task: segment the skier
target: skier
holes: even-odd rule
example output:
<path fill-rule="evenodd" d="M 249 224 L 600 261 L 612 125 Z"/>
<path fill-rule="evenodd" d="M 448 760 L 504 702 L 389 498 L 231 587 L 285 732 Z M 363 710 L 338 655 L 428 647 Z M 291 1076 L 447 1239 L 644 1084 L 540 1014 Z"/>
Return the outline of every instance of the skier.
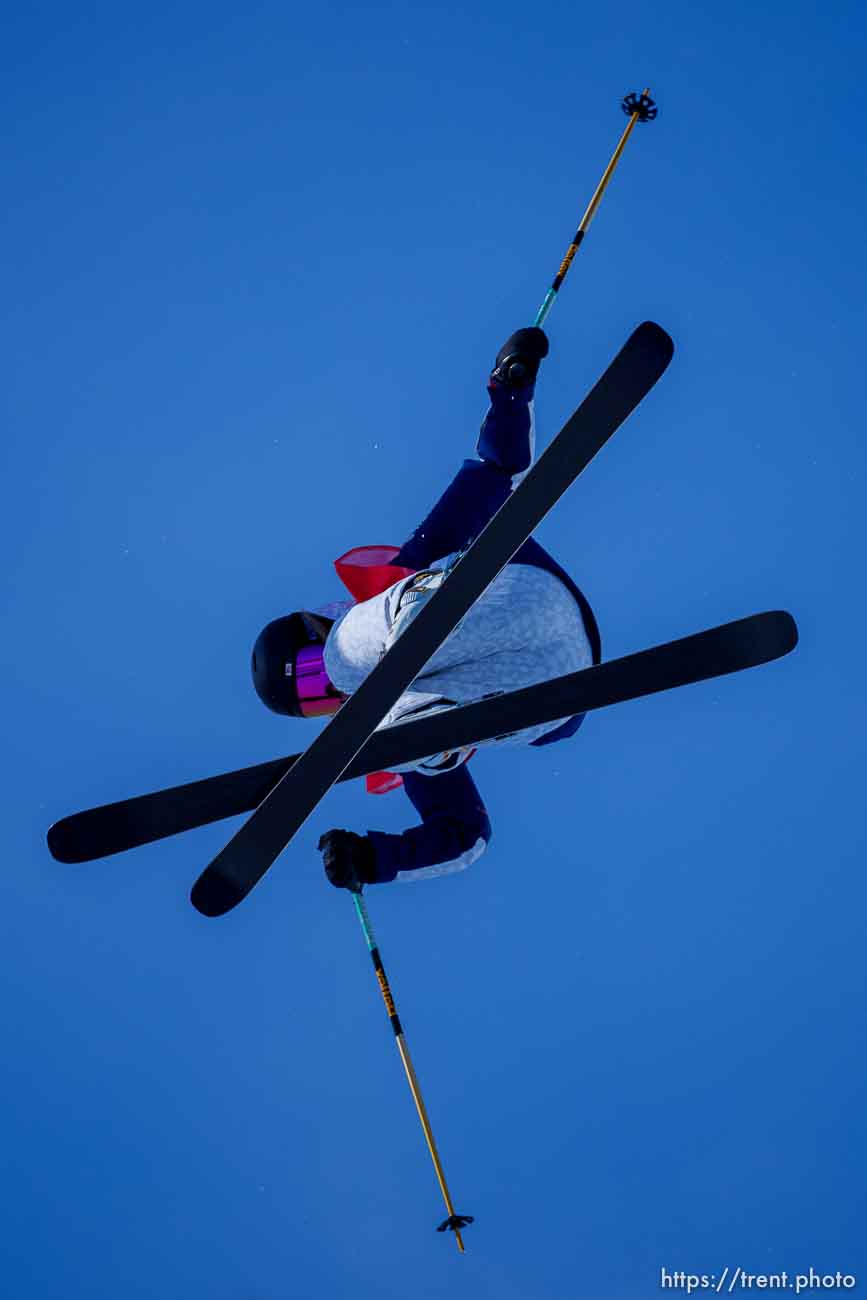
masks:
<path fill-rule="evenodd" d="M 291 614 L 268 623 L 256 640 L 252 657 L 253 681 L 259 697 L 275 713 L 305 717 L 331 715 L 368 674 L 446 576 L 459 554 L 482 530 L 532 464 L 534 450 L 534 392 L 539 365 L 549 349 L 542 329 L 532 326 L 515 332 L 500 349 L 488 382 L 489 405 L 477 443 L 477 459 L 466 460 L 444 494 L 402 548 L 356 547 L 334 565 L 356 601 Z M 527 540 L 379 725 L 385 726 L 573 672 L 601 661 L 601 640 L 595 617 L 583 593 L 553 558 L 532 538 Z M 436 755 L 398 770 L 368 777 L 368 790 L 380 794 L 402 783 L 423 824 L 399 835 L 331 829 L 318 841 L 328 878 L 334 886 L 358 890 L 362 885 L 437 875 L 462 869 L 480 858 L 491 838 L 491 827 L 482 799 L 465 765 L 475 751 L 471 748 Z M 492 743 L 549 744 L 576 734 L 585 714 L 526 729 Z"/>

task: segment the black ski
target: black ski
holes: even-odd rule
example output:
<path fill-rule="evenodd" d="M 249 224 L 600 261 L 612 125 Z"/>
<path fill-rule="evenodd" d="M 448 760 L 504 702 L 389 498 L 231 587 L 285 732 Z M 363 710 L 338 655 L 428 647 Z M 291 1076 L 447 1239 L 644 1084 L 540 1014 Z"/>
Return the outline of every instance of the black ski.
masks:
<path fill-rule="evenodd" d="M 446 580 L 341 709 L 196 881 L 191 896 L 194 907 L 207 916 L 220 916 L 238 904 L 259 881 L 329 789 L 357 755 L 388 711 L 581 471 L 660 378 L 673 356 L 673 342 L 661 327 L 647 321 L 635 331 L 575 413 L 459 561 Z"/>
<path fill-rule="evenodd" d="M 480 743 L 565 716 L 589 711 L 762 664 L 790 652 L 797 643 L 797 629 L 791 615 L 781 611 L 758 614 L 544 683 L 376 731 L 338 780 L 348 780 L 462 746 Z M 79 863 L 114 854 L 255 809 L 299 758 L 298 754 L 85 811 L 60 820 L 48 831 L 48 847 L 60 862 Z"/>

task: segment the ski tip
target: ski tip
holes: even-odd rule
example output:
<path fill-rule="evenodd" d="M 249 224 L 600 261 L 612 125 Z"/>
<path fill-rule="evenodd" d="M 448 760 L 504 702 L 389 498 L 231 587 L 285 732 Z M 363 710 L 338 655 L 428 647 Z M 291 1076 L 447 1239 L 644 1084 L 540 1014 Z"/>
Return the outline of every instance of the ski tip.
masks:
<path fill-rule="evenodd" d="M 652 353 L 662 367 L 667 366 L 674 354 L 675 346 L 671 337 L 663 327 L 652 321 L 645 321 L 637 327 L 630 338 L 629 343 L 634 346 L 639 346 Z"/>
<path fill-rule="evenodd" d="M 724 626 L 734 632 L 743 654 L 751 660 L 751 667 L 771 662 L 790 653 L 797 646 L 799 637 L 797 625 L 792 615 L 786 610 L 772 610 L 746 617 Z"/>
<path fill-rule="evenodd" d="M 799 631 L 795 620 L 790 612 L 783 610 L 770 611 L 768 617 L 773 619 L 781 648 L 779 654 L 783 655 L 791 652 L 797 646 L 799 639 Z"/>
<path fill-rule="evenodd" d="M 212 868 L 208 868 L 198 879 L 191 890 L 190 899 L 193 906 L 201 914 L 211 919 L 227 914 L 244 899 L 245 893 L 232 881 Z"/>
<path fill-rule="evenodd" d="M 70 818 L 65 818 L 51 825 L 46 836 L 47 846 L 51 855 L 56 861 L 67 864 L 79 863 L 87 860 L 87 856 L 82 856 L 75 848 L 75 837 L 71 833 Z"/>

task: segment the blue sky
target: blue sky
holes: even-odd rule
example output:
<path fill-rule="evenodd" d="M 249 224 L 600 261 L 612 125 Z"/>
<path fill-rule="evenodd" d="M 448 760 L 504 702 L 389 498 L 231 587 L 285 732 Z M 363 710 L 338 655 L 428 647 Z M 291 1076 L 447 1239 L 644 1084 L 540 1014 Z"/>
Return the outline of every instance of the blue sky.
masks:
<path fill-rule="evenodd" d="M 616 1300 L 657 1294 L 661 1269 L 864 1273 L 864 506 L 865 184 L 860 98 L 867 24 L 858 5 L 524 5 L 463 6 L 31 6 L 12 17 L 4 58 L 5 202 L 2 680 L 7 741 L 0 1012 L 5 1054 L 3 1292 L 22 1300 L 278 1300 L 299 1296 Z M 591 717 L 573 745 L 474 760 L 495 833 L 488 855 L 462 877 L 372 891 L 369 902 L 458 1209 L 476 1215 L 464 1258 L 434 1229 L 442 1206 L 350 901 L 326 885 L 314 843 L 328 826 L 398 830 L 411 823 L 404 797 L 335 790 L 244 908 L 213 924 L 190 909 L 187 889 L 234 822 L 80 869 L 59 866 L 43 847 L 47 824 L 73 810 L 301 749 L 311 730 L 266 713 L 248 681 L 248 651 L 259 626 L 282 611 L 341 595 L 329 562 L 353 544 L 403 540 L 474 445 L 489 364 L 505 336 L 532 318 L 623 125 L 620 96 L 649 83 L 661 115 L 635 137 L 552 315 L 536 411 L 543 445 L 639 320 L 658 319 L 678 344 L 671 371 L 538 533 L 593 600 L 609 658 L 765 608 L 791 608 L 802 630 L 798 652 L 776 665 Z"/>

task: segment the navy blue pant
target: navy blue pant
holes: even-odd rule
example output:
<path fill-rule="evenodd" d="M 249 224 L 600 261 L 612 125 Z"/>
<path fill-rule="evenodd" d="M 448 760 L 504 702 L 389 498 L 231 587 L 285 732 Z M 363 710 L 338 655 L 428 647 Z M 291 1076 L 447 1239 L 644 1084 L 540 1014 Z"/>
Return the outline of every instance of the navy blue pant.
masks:
<path fill-rule="evenodd" d="M 478 460 L 465 460 L 451 484 L 428 515 L 402 547 L 393 563 L 416 569 L 425 568 L 444 556 L 463 548 L 478 535 L 511 493 L 513 476 L 529 468 L 532 453 L 531 440 L 533 386 L 518 390 L 489 387 L 491 403 L 482 425 L 477 444 Z"/>

